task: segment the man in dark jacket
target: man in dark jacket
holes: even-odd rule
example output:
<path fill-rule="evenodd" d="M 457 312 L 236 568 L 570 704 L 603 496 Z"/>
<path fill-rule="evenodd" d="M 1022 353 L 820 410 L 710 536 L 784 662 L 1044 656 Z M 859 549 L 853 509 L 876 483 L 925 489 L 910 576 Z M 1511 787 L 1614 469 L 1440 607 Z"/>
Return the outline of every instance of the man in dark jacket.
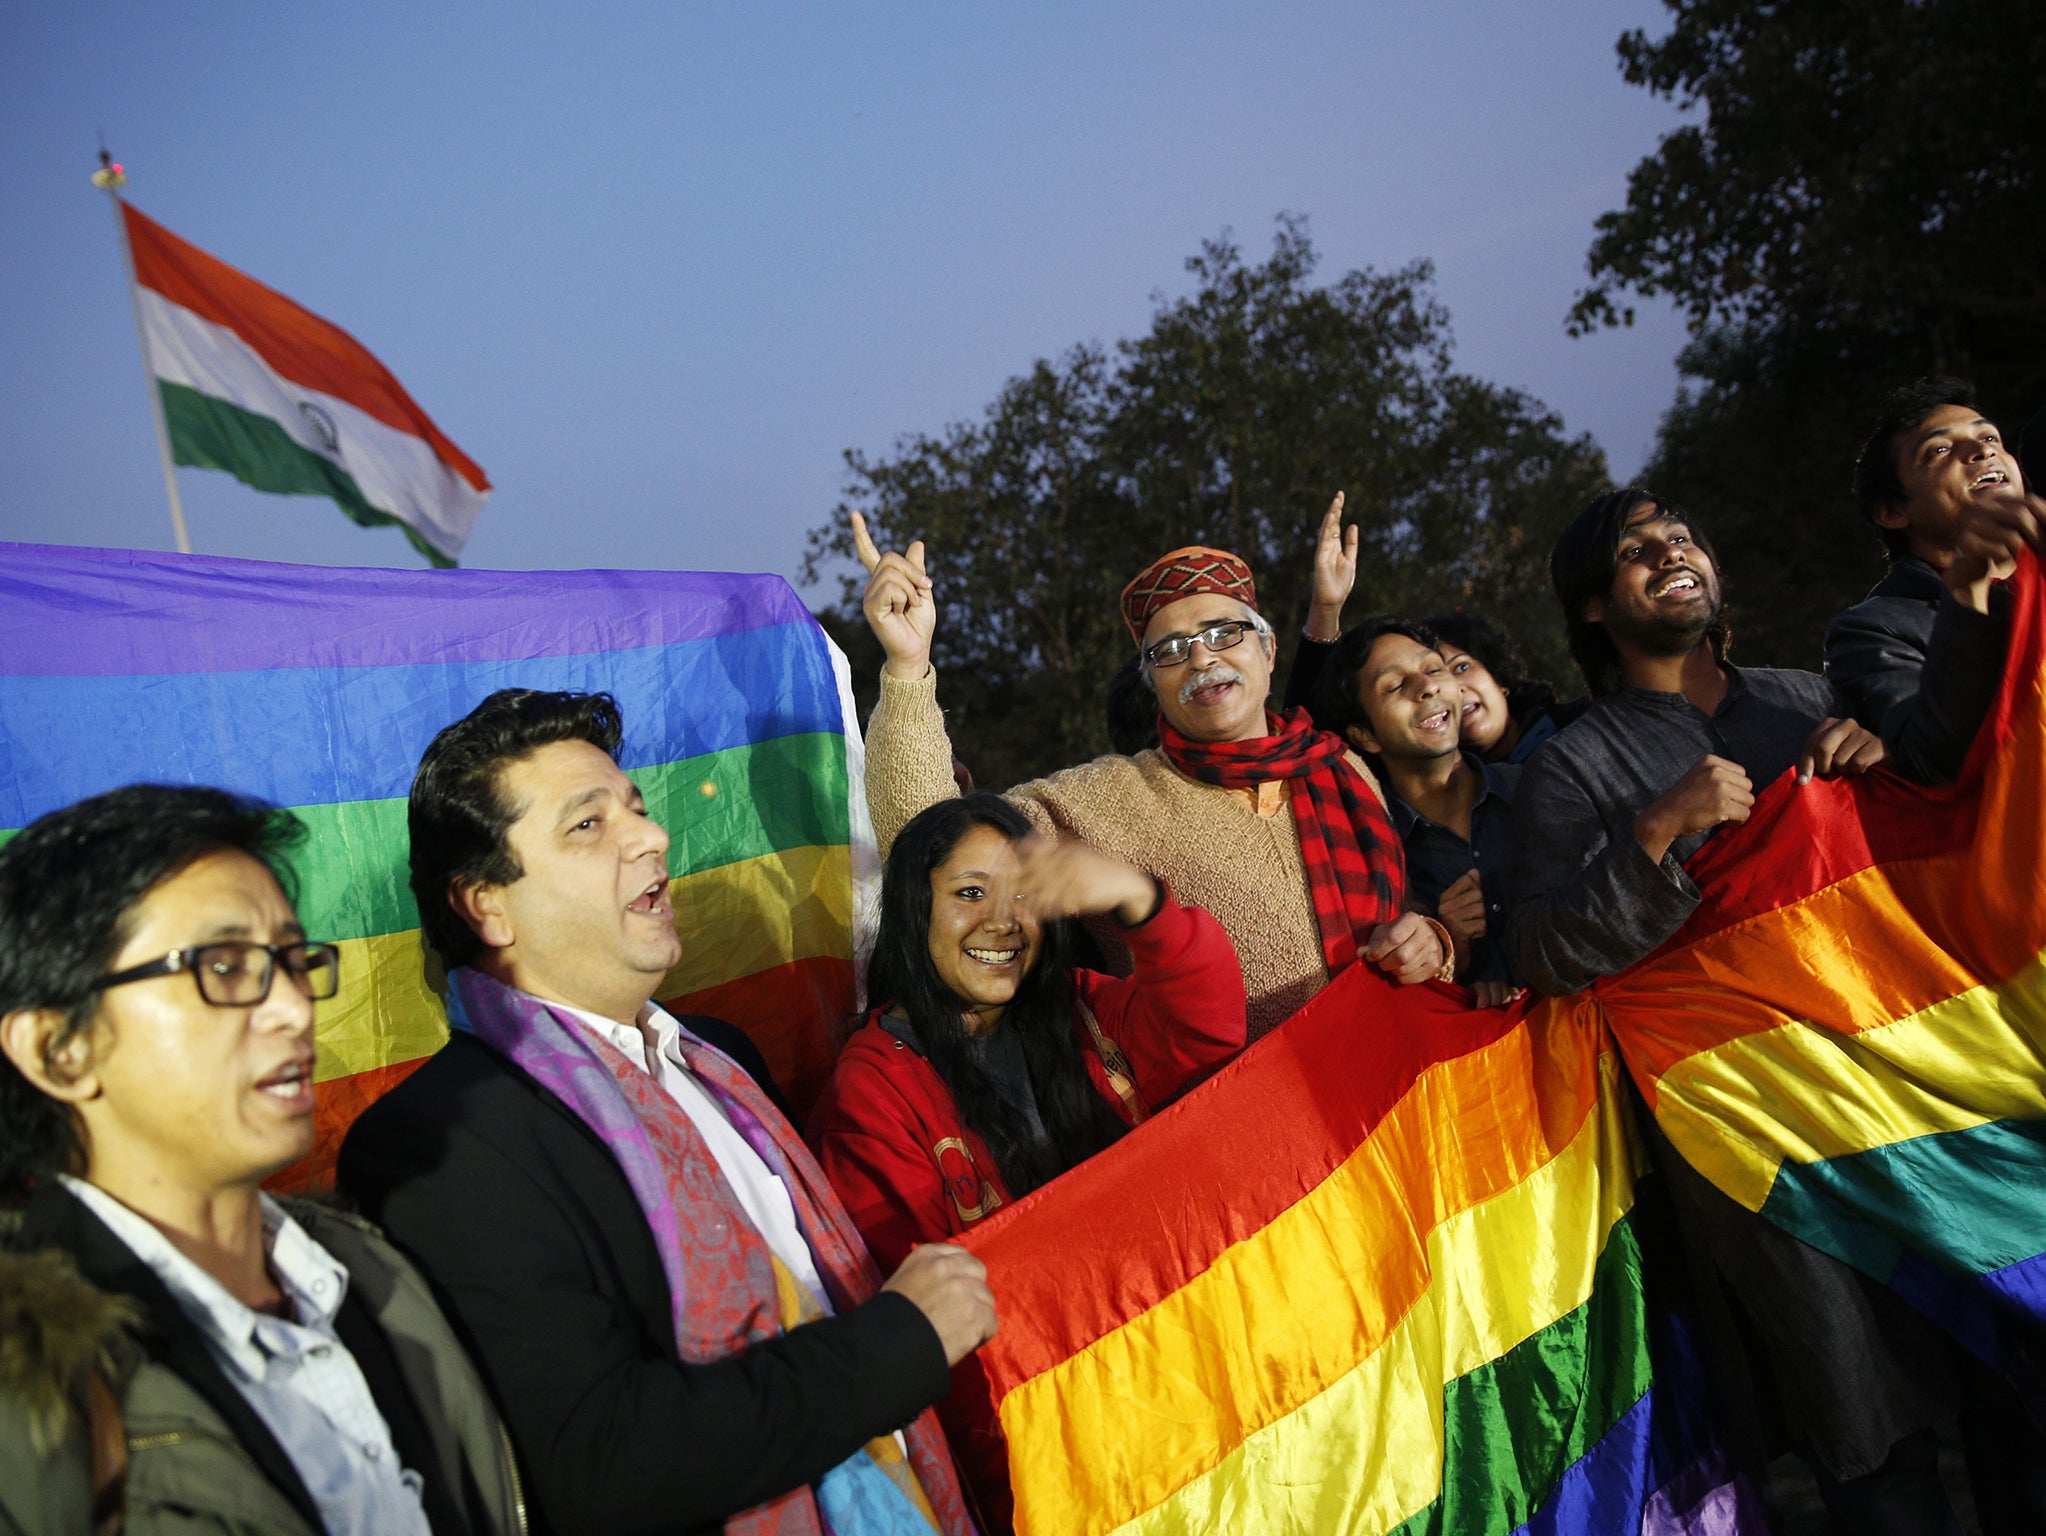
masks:
<path fill-rule="evenodd" d="M 1891 564 L 1888 573 L 1863 602 L 1838 615 L 1827 629 L 1825 670 L 1856 718 L 1883 738 L 1899 771 L 1925 782 L 1944 782 L 1956 776 L 2000 682 L 2008 631 L 2006 592 L 1991 579 L 2023 543 L 2039 541 L 2040 520 L 2026 496 L 2021 471 L 1994 424 L 1981 415 L 1969 386 L 1956 379 L 1932 377 L 1893 392 L 1856 462 L 1853 486 L 1864 515 L 1880 532 Z"/>
<path fill-rule="evenodd" d="M 665 859 L 669 841 L 616 761 L 623 728 L 609 696 L 504 690 L 440 734 L 426 752 L 410 796 L 411 876 L 425 937 L 448 968 L 451 1043 L 356 1122 L 340 1155 L 341 1182 L 428 1273 L 479 1360 L 521 1453 L 537 1531 L 626 1533 L 710 1530 L 744 1510 L 758 1531 L 869 1530 L 861 1510 L 884 1506 L 907 1527 L 962 1533 L 967 1521 L 944 1441 L 928 1409 L 948 1390 L 948 1368 L 993 1335 L 993 1305 L 980 1263 L 958 1247 L 923 1246 L 881 1287 L 856 1233 L 798 1137 L 743 1071 L 649 999 L 680 955 Z"/>

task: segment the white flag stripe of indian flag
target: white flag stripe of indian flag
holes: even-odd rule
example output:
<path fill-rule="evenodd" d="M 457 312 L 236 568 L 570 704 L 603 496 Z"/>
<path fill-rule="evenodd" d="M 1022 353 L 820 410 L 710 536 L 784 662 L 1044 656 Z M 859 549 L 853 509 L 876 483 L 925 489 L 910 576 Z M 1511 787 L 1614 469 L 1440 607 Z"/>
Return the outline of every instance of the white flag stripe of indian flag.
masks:
<path fill-rule="evenodd" d="M 153 370 L 161 384 L 183 386 L 208 399 L 274 422 L 299 450 L 329 460 L 348 476 L 368 506 L 393 515 L 451 558 L 459 552 L 479 514 L 486 494 L 471 487 L 424 439 L 388 426 L 347 401 L 284 381 L 231 329 L 207 321 L 146 288 L 139 295 Z"/>
<path fill-rule="evenodd" d="M 225 470 L 259 490 L 329 496 L 358 523 L 399 523 L 417 547 L 437 564 L 452 564 L 475 524 L 490 486 L 481 469 L 446 437 L 382 364 L 348 333 L 206 253 L 124 204 L 122 210 L 135 265 L 143 327 L 177 463 Z"/>

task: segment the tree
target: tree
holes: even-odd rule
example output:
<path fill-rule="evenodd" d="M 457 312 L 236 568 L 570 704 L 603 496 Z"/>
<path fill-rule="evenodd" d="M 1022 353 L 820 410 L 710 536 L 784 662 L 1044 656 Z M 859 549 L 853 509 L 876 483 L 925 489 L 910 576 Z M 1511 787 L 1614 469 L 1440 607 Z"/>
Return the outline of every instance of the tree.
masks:
<path fill-rule="evenodd" d="M 1288 643 L 1305 614 L 1314 528 L 1337 489 L 1364 533 L 1353 614 L 1382 609 L 1417 614 L 1467 602 L 1514 625 L 1530 654 L 1560 671 L 1564 653 L 1545 568 L 1555 529 L 1606 483 L 1603 455 L 1533 399 L 1453 372 L 1449 327 L 1424 261 L 1391 273 L 1353 271 L 1327 287 L 1311 283 L 1316 258 L 1303 220 L 1281 218 L 1268 261 L 1250 266 L 1226 235 L 1187 261 L 1195 291 L 1158 304 L 1150 331 L 1115 348 L 1080 347 L 1009 382 L 980 421 L 902 440 L 886 460 L 848 451 L 849 497 L 809 539 L 805 580 L 816 581 L 826 559 L 850 557 L 847 511 L 858 505 L 885 548 L 926 538 L 940 602 L 935 650 L 955 739 L 982 784 L 1005 785 L 1106 751 L 1103 705 L 1108 679 L 1131 651 L 1116 602 L 1128 577 L 1168 548 L 1201 542 L 1232 548 L 1253 564 L 1263 609 Z M 858 622 L 858 580 L 848 576 L 834 621 L 844 633 Z"/>
<path fill-rule="evenodd" d="M 1814 667 L 1826 620 L 1865 591 L 1881 569 L 1877 548 L 1847 493 L 1852 460 L 1886 390 L 1926 372 L 1960 373 L 1980 386 L 1986 409 L 2013 434 L 2046 398 L 2046 191 L 2040 170 L 2046 120 L 2037 103 L 2046 73 L 2046 12 L 2015 0 L 1665 0 L 1674 24 L 1659 40 L 1632 30 L 1617 44 L 1624 78 L 1694 113 L 1631 172 L 1626 207 L 1601 216 L 1587 261 L 1592 281 L 1569 312 L 1575 332 L 1631 320 L 1623 294 L 1670 297 L 1686 315 L 1693 339 L 1678 361 L 1684 380 L 1643 478 L 1705 518 L 1730 569 L 1743 660 Z"/>

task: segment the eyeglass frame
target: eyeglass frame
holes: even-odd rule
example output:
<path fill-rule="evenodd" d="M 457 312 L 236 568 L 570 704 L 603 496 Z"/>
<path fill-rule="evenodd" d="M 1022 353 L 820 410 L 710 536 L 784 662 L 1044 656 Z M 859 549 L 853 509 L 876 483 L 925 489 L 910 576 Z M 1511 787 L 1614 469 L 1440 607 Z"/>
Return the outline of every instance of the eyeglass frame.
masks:
<path fill-rule="evenodd" d="M 227 1008 L 261 1006 L 271 995 L 280 961 L 289 951 L 306 951 L 309 961 L 303 970 L 286 963 L 282 967 L 309 1002 L 326 1001 L 339 994 L 340 948 L 334 943 L 301 939 L 281 944 L 262 944 L 244 940 L 225 940 L 175 949 L 158 958 L 97 978 L 89 989 L 95 993 L 147 979 L 184 972 L 191 975 L 202 1001 L 211 1006 Z M 266 962 L 260 992 L 252 999 L 223 1001 L 210 996 L 202 979 L 201 958 L 210 950 L 263 951 Z M 333 989 L 323 994 L 313 990 L 312 979 L 317 971 L 332 975 Z M 330 957 L 323 965 L 309 963 L 314 954 Z"/>
<path fill-rule="evenodd" d="M 1201 643 L 1213 654 L 1232 649 L 1241 642 L 1247 632 L 1254 632 L 1262 637 L 1270 632 L 1269 627 L 1258 615 L 1247 618 L 1219 621 L 1191 634 L 1168 636 L 1141 651 L 1140 655 L 1145 666 L 1153 670 L 1173 668 L 1190 661 L 1193 643 Z M 1184 642 L 1187 647 L 1185 655 L 1171 661 L 1162 661 L 1155 653 L 1176 641 Z M 1218 643 L 1210 638 L 1227 629 L 1235 629 L 1234 638 Z"/>

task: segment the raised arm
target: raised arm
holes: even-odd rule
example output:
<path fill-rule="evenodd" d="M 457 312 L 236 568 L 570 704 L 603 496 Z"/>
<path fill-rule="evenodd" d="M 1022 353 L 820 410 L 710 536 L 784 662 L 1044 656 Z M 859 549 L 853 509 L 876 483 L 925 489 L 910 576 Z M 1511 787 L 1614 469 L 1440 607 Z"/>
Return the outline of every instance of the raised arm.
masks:
<path fill-rule="evenodd" d="M 1317 536 L 1313 572 L 1313 594 L 1308 621 L 1294 647 L 1283 694 L 1283 706 L 1289 710 L 1298 706 L 1312 707 L 1316 683 L 1333 644 L 1341 636 L 1343 607 L 1355 583 L 1359 530 L 1354 524 L 1346 530 L 1341 526 L 1345 494 L 1338 492 L 1323 518 Z"/>
<path fill-rule="evenodd" d="M 861 609 L 885 653 L 879 701 L 868 723 L 866 777 L 869 808 L 880 852 L 884 858 L 900 828 L 922 810 L 959 792 L 951 770 L 953 751 L 936 698 L 936 678 L 929 659 L 935 624 L 934 586 L 926 570 L 924 542 L 911 542 L 906 553 L 881 552 L 872 540 L 863 515 L 854 510 L 851 519 L 855 550 L 869 574 Z"/>
<path fill-rule="evenodd" d="M 1125 978 L 1080 971 L 1075 978 L 1104 1032 L 1125 1050 L 1145 1101 L 1154 1106 L 1178 1092 L 1190 1079 L 1220 1064 L 1244 1046 L 1247 993 L 1234 946 L 1218 921 L 1203 909 L 1181 905 L 1161 880 L 1071 839 L 1052 845 L 1036 839 L 1022 846 L 1021 898 L 1046 922 L 1067 916 L 1113 915 L 1131 956 L 1135 974 Z"/>

